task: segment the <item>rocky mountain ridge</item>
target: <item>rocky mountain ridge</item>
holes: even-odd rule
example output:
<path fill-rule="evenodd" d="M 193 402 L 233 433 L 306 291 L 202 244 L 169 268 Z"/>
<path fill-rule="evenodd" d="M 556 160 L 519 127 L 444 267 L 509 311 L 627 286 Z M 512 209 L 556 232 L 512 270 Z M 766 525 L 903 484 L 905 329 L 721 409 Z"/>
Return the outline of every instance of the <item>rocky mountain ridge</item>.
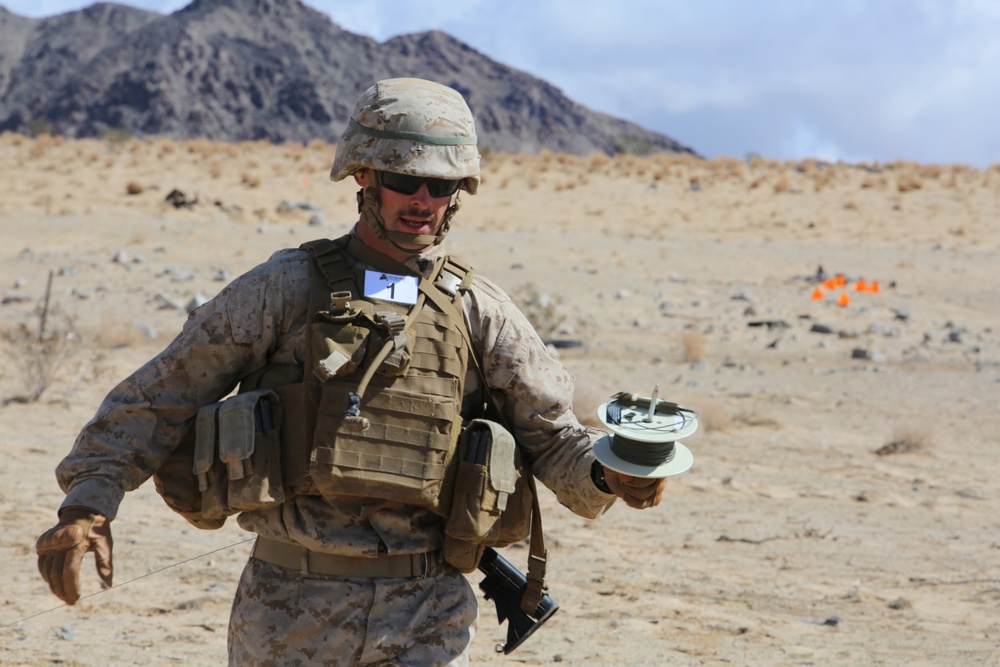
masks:
<path fill-rule="evenodd" d="M 439 31 L 398 36 L 383 42 L 343 30 L 328 17 L 296 0 L 196 0 L 169 16 L 111 3 L 98 3 L 78 11 L 42 19 L 23 18 L 0 7 L 0 130 L 33 133 L 47 130 L 74 137 L 98 136 L 112 130 L 182 139 L 197 137 L 233 141 L 257 140 L 306 142 L 314 138 L 333 142 L 339 136 L 360 93 L 376 80 L 397 76 L 417 76 L 438 81 L 462 92 L 476 116 L 481 147 L 508 152 L 536 152 L 542 148 L 578 154 L 603 153 L 695 152 L 671 138 L 589 109 L 567 98 L 559 89 L 526 73 L 494 61 L 463 42 Z"/>

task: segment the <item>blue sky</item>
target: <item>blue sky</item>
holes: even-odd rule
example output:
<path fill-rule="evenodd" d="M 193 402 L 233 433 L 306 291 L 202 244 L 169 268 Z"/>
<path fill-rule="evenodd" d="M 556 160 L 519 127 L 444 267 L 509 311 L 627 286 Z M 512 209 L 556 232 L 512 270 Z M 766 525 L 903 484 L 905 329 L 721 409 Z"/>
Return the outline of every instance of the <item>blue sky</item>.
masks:
<path fill-rule="evenodd" d="M 781 159 L 818 158 L 853 162 L 901 159 L 986 166 L 1000 161 L 1000 3 L 996 0 L 760 0 L 615 0 L 465 0 L 459 3 L 377 0 L 361 2 L 306 0 L 307 4 L 327 14 L 343 28 L 382 40 L 400 34 L 440 28 L 494 59 L 550 81 L 579 103 L 668 134 L 707 156 L 743 157 L 750 152 Z M 0 0 L 11 12 L 28 16 L 48 16 L 92 4 L 84 0 Z M 131 0 L 121 3 L 167 13 L 186 5 L 186 0 Z"/>

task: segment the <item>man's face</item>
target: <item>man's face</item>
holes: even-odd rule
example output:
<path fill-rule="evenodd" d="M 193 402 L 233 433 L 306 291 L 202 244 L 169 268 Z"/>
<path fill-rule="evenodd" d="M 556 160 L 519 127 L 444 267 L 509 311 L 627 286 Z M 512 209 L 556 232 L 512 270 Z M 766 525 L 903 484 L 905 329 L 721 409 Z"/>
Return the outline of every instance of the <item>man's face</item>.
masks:
<path fill-rule="evenodd" d="M 411 195 L 391 189 L 382 183 L 374 171 L 367 169 L 355 177 L 358 184 L 362 187 L 374 186 L 377 190 L 380 203 L 380 213 L 387 231 L 426 235 L 436 235 L 440 228 L 451 200 L 451 195 L 432 197 L 427 184 L 423 182 Z M 387 241 L 369 238 L 365 233 L 361 238 L 370 245 L 377 241 L 376 248 L 390 256 L 400 255 L 405 258 L 405 254 L 401 253 Z M 424 248 L 426 244 L 400 242 L 399 245 L 409 249 L 418 250 Z M 360 227 L 367 229 L 366 224 Z"/>

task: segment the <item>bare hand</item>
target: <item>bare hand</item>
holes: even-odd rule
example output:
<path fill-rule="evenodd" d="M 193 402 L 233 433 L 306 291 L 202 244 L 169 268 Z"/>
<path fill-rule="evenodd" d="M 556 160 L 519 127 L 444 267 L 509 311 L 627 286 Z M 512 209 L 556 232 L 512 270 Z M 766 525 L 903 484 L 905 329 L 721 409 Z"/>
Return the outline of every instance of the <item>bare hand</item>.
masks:
<path fill-rule="evenodd" d="M 98 575 L 105 589 L 112 587 L 112 551 L 113 543 L 109 521 L 103 516 L 82 508 L 69 508 L 62 512 L 58 524 L 41 535 L 36 542 L 39 571 L 55 595 L 69 605 L 75 604 L 80 599 L 80 567 L 85 554 L 94 551 Z"/>
<path fill-rule="evenodd" d="M 635 477 L 618 472 L 605 467 L 605 480 L 608 486 L 616 496 L 623 499 L 631 508 L 644 509 L 657 506 L 661 501 L 666 485 L 666 478 L 653 478 Z"/>

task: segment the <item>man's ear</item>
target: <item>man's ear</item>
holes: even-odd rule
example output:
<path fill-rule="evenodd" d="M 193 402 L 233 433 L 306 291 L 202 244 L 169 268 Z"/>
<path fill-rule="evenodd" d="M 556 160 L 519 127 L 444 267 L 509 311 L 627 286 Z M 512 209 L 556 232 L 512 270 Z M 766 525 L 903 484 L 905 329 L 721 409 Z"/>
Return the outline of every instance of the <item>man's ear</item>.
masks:
<path fill-rule="evenodd" d="M 363 188 L 373 185 L 372 180 L 372 170 L 365 168 L 357 170 L 354 174 L 354 177 L 356 184 Z"/>

